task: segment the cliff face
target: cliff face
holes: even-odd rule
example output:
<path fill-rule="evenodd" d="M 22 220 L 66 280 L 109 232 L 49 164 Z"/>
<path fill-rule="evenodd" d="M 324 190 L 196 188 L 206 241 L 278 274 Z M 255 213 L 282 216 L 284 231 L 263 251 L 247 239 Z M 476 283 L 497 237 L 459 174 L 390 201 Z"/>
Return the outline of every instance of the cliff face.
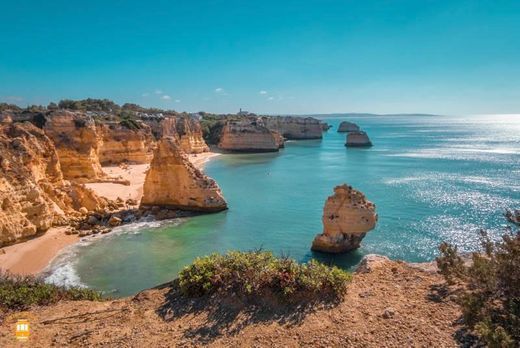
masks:
<path fill-rule="evenodd" d="M 149 170 L 146 176 L 141 203 L 142 206 L 157 206 L 185 210 L 212 212 L 220 211 L 226 209 L 227 205 L 216 182 L 194 167 L 172 137 L 165 137 L 159 141 Z"/>
<path fill-rule="evenodd" d="M 223 150 L 238 152 L 274 152 L 279 150 L 279 148 L 283 146 L 283 138 L 279 133 L 270 131 L 268 128 L 260 125 L 255 121 L 228 121 L 222 130 L 220 140 L 218 147 Z"/>
<path fill-rule="evenodd" d="M 102 140 L 98 153 L 99 159 L 102 165 L 111 164 L 116 164 L 124 162 L 128 162 L 136 164 L 142 164 L 151 162 L 153 154 L 154 140 L 150 126 L 139 122 L 140 129 L 130 129 L 117 122 L 113 123 L 105 123 L 97 126 L 97 131 Z"/>
<path fill-rule="evenodd" d="M 367 232 L 373 229 L 377 221 L 377 215 L 375 211 L 375 205 L 366 199 L 364 194 L 345 184 L 335 187 L 334 194 L 328 198 L 325 204 L 322 220 L 323 224 L 323 233 L 316 236 L 312 245 L 312 250 L 325 252 L 336 253 L 344 252 L 357 249 Z"/>
<path fill-rule="evenodd" d="M 180 146 L 183 151 L 190 154 L 206 152 L 210 150 L 209 149 L 203 138 L 201 127 L 199 122 L 191 118 L 187 117 L 183 117 L 177 120 L 176 129 L 179 141 Z"/>
<path fill-rule="evenodd" d="M 204 140 L 201 128 L 199 122 L 189 117 L 183 117 L 165 116 L 167 117 L 156 119 L 148 119 L 143 121 L 150 127 L 155 139 L 159 140 L 164 137 L 173 137 L 184 152 L 188 153 L 200 153 L 209 151 L 209 147 Z"/>
<path fill-rule="evenodd" d="M 322 139 L 323 125 L 319 120 L 309 117 L 294 117 L 288 116 L 286 117 L 262 117 L 261 120 L 264 126 L 271 130 L 278 132 L 284 137 L 288 139 L 298 140 L 301 139 Z"/>
<path fill-rule="evenodd" d="M 100 140 L 98 136 L 93 118 L 79 112 L 57 111 L 50 114 L 47 119 L 44 128 L 46 134 L 53 142 L 57 150 L 64 177 L 67 179 L 74 179 L 93 180 L 101 178 L 105 176 L 101 167 L 98 155 Z"/>
<path fill-rule="evenodd" d="M 352 131 L 347 134 L 346 142 L 345 146 L 350 147 L 368 147 L 372 146 L 372 144 L 366 132 L 362 131 Z"/>
<path fill-rule="evenodd" d="M 82 186 L 64 181 L 58 156 L 53 144 L 43 131 L 28 122 L 23 124 L 9 124 L 0 126 L 0 246 L 11 243 L 45 231 L 54 225 L 64 224 L 72 217 L 81 215 L 76 211 L 85 206 L 88 210 L 103 209 L 106 205 L 106 201 L 96 196 L 89 190 Z"/>

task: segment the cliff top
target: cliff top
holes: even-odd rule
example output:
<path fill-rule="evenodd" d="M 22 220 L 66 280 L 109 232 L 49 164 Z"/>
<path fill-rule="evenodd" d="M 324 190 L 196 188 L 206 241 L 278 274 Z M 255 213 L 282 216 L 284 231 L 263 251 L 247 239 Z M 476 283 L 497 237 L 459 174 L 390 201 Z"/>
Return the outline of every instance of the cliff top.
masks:
<path fill-rule="evenodd" d="M 46 307 L 35 308 L 22 314 L 30 319 L 32 327 L 31 343 L 36 346 L 64 345 L 101 346 L 257 346 L 261 347 L 282 346 L 330 346 L 379 347 L 383 341 L 388 346 L 426 346 L 449 347 L 458 345 L 456 340 L 460 310 L 450 294 L 441 295 L 438 290 L 442 288 L 443 280 L 440 275 L 414 268 L 404 263 L 392 261 L 383 258 L 366 268 L 364 273 L 355 274 L 342 302 L 326 306 L 296 307 L 281 306 L 273 310 L 264 310 L 262 306 L 252 307 L 235 298 L 210 297 L 206 296 L 194 299 L 184 299 L 173 282 L 142 292 L 131 298 L 102 302 L 81 301 L 77 302 L 62 302 Z M 12 329 L 17 317 L 11 314 L 0 326 L 0 346 L 10 346 L 14 339 Z"/>

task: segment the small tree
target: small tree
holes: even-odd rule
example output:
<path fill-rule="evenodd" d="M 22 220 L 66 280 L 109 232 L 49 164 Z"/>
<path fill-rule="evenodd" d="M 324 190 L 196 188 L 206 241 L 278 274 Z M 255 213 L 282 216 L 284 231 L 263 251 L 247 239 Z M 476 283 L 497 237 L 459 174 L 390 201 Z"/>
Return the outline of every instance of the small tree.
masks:
<path fill-rule="evenodd" d="M 490 347 L 517 347 L 520 342 L 520 230 L 507 227 L 500 241 L 494 242 L 490 239 L 486 231 L 481 231 L 481 240 L 483 251 L 472 253 L 470 262 L 464 262 L 456 247 L 447 243 L 442 243 L 439 247 L 441 254 L 436 260 L 439 268 L 439 272 L 444 276 L 448 284 L 459 284 L 461 288 L 461 294 L 459 302 L 462 308 L 465 323 Z M 507 219 L 518 226 L 518 220 Z M 505 217 L 515 216 L 508 212 Z"/>

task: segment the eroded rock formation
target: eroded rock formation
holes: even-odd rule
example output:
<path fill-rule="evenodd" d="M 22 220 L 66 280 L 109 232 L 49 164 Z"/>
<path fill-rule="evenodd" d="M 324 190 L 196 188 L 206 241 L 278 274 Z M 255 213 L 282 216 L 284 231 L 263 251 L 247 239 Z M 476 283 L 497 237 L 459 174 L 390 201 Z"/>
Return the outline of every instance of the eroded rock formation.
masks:
<path fill-rule="evenodd" d="M 311 117 L 275 116 L 265 116 L 258 119 L 262 124 L 269 129 L 277 132 L 287 139 L 295 140 L 308 139 L 322 139 L 323 126 L 320 120 Z"/>
<path fill-rule="evenodd" d="M 107 201 L 96 196 L 93 192 L 78 184 L 71 184 L 63 179 L 63 175 L 57 153 L 53 144 L 42 130 L 29 123 L 0 125 L 0 246 L 14 242 L 44 232 L 52 226 L 64 224 L 70 219 L 81 216 L 80 209 L 89 210 L 102 210 L 107 205 Z"/>
<path fill-rule="evenodd" d="M 377 221 L 377 215 L 375 211 L 375 205 L 371 202 L 367 200 L 363 193 L 354 189 L 350 186 L 344 184 L 334 188 L 334 195 L 329 196 L 325 204 L 322 220 L 323 224 L 323 232 L 315 237 L 312 246 L 312 250 L 333 253 L 341 253 L 356 249 L 360 246 L 361 240 L 365 237 L 366 233 L 374 228 Z"/>
<path fill-rule="evenodd" d="M 283 138 L 278 132 L 274 132 L 254 121 L 248 120 L 242 120 L 240 121 L 228 121 L 222 130 L 218 147 L 223 150 L 237 152 L 277 152 L 283 145 Z"/>
<path fill-rule="evenodd" d="M 348 132 L 359 131 L 360 129 L 360 127 L 354 123 L 348 122 L 349 121 L 344 121 L 339 124 L 337 132 Z"/>
<path fill-rule="evenodd" d="M 48 117 L 44 126 L 45 132 L 53 142 L 57 150 L 64 177 L 70 179 L 90 181 L 105 177 L 105 175 L 102 170 L 98 155 L 100 141 L 93 118 L 83 113 L 60 110 L 52 113 Z"/>
<path fill-rule="evenodd" d="M 372 143 L 369 138 L 366 132 L 362 131 L 353 131 L 348 133 L 346 138 L 346 142 L 345 146 L 350 147 L 368 147 L 372 146 Z"/>
<path fill-rule="evenodd" d="M 202 173 L 201 171 L 194 167 L 179 146 L 174 138 L 170 137 L 164 137 L 158 143 L 157 147 L 154 152 L 154 156 L 145 180 L 141 205 L 145 207 L 156 206 L 175 209 L 211 212 L 220 211 L 226 209 L 227 205 L 216 182 Z"/>
<path fill-rule="evenodd" d="M 209 151 L 209 147 L 204 140 L 200 124 L 197 120 L 187 116 L 177 117 L 169 116 L 159 118 L 145 119 L 143 122 L 150 126 L 155 139 L 159 140 L 164 137 L 173 137 L 184 152 L 188 153 L 199 153 Z"/>
<path fill-rule="evenodd" d="M 131 129 L 118 122 L 99 124 L 97 128 L 98 134 L 102 140 L 98 152 L 99 161 L 102 165 L 115 164 L 126 162 L 137 164 L 149 163 L 153 155 L 154 139 L 150 127 L 139 121 L 139 128 Z"/>
<path fill-rule="evenodd" d="M 199 122 L 189 117 L 183 117 L 177 120 L 176 129 L 180 146 L 183 151 L 187 153 L 193 154 L 205 152 L 209 151 L 209 147 L 205 142 L 203 138 L 201 127 Z"/>

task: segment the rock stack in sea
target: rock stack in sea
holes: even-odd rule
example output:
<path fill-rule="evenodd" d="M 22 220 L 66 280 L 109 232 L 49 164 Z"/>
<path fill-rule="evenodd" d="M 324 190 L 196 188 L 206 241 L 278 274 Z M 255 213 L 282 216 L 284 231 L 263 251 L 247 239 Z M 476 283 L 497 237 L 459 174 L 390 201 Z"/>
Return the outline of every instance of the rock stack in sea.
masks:
<path fill-rule="evenodd" d="M 315 237 L 311 250 L 332 253 L 341 253 L 353 250 L 359 248 L 360 244 L 366 233 L 374 228 L 378 218 L 375 210 L 375 206 L 372 202 L 368 201 L 363 193 L 354 189 L 350 186 L 344 184 L 334 188 L 334 194 L 328 198 L 325 204 L 322 218 L 323 226 L 323 232 Z"/>
<path fill-rule="evenodd" d="M 340 123 L 338 127 L 338 132 L 348 132 L 359 131 L 360 129 L 360 127 L 356 124 L 351 122 L 345 121 L 344 121 Z"/>
<path fill-rule="evenodd" d="M 368 147 L 372 146 L 372 143 L 369 138 L 366 132 L 362 131 L 353 131 L 347 133 L 345 146 L 348 147 Z"/>
<path fill-rule="evenodd" d="M 141 201 L 141 206 L 145 207 L 158 207 L 168 209 L 177 209 L 191 211 L 215 212 L 227 209 L 227 204 L 222 195 L 220 189 L 214 180 L 208 177 L 192 165 L 187 156 L 180 148 L 173 137 L 164 137 L 158 142 L 150 168 L 146 176 L 143 191 L 143 197 Z"/>

